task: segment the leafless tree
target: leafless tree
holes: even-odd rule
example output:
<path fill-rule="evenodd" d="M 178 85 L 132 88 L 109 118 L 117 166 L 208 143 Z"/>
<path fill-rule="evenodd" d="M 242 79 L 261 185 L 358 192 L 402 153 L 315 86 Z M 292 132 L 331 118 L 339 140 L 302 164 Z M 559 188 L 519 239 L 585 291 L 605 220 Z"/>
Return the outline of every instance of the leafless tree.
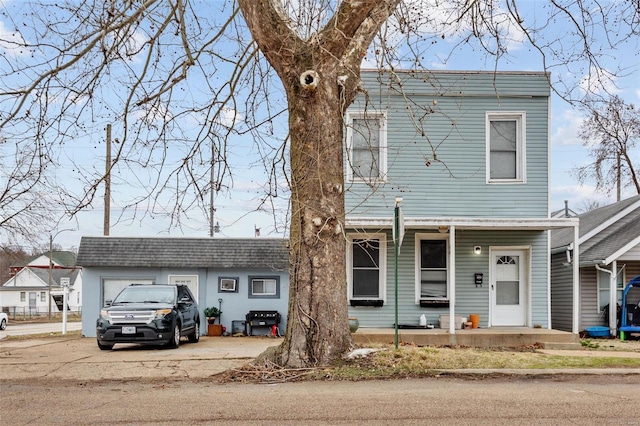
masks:
<path fill-rule="evenodd" d="M 594 199 L 587 199 L 582 202 L 582 203 L 578 210 L 581 213 L 585 213 L 599 208 L 604 206 L 602 202 L 598 200 Z"/>
<path fill-rule="evenodd" d="M 431 46 L 446 45 L 451 53 L 439 58 L 442 64 L 462 48 L 483 50 L 496 64 L 508 59 L 512 43 L 525 44 L 540 60 L 542 70 L 579 72 L 586 65 L 591 78 L 601 81 L 627 70 L 604 67 L 608 54 L 639 32 L 640 14 L 639 0 L 606 4 L 552 0 L 541 15 L 531 15 L 518 8 L 527 1 L 422 0 L 230 0 L 214 2 L 191 0 L 78 0 L 65 2 L 4 2 L 0 15 L 6 26 L 0 30 L 0 132 L 21 152 L 24 145 L 44 147 L 49 154 L 34 165 L 34 175 L 69 160 L 75 165 L 68 175 L 83 184 L 76 188 L 58 186 L 61 209 L 71 216 L 92 203 L 105 176 L 104 169 L 87 168 L 77 154 L 88 145 L 97 147 L 104 142 L 99 130 L 112 121 L 119 136 L 111 172 L 115 185 L 134 185 L 146 189 L 145 195 L 129 200 L 129 207 L 146 218 L 167 214 L 175 227 L 195 209 L 207 209 L 207 194 L 233 186 L 233 169 L 229 160 L 241 141 L 248 138 L 256 144 L 269 183 L 265 185 L 264 206 L 290 190 L 291 285 L 286 339 L 273 357 L 279 364 L 291 366 L 326 365 L 340 357 L 352 344 L 347 322 L 344 226 L 343 115 L 362 90 L 359 77 L 362 64 L 384 68 L 428 68 L 434 57 Z M 554 89 L 568 99 L 583 95 L 565 72 L 555 74 Z M 37 192 L 45 180 L 37 178 L 33 189 Z M 214 166 L 215 180 L 209 177 Z"/>
<path fill-rule="evenodd" d="M 596 181 L 596 189 L 608 195 L 616 189 L 618 202 L 621 197 L 621 189 L 630 186 L 634 188 L 636 193 L 640 195 L 640 170 L 638 166 L 640 158 L 635 150 L 640 139 L 640 108 L 626 102 L 615 94 L 605 102 L 594 102 L 587 104 L 589 116 L 582 123 L 579 134 L 585 146 L 589 148 L 592 162 L 574 169 L 574 173 L 581 184 L 592 178 Z"/>
<path fill-rule="evenodd" d="M 54 221 L 57 199 L 49 193 L 56 190 L 46 184 L 45 180 L 46 169 L 45 165 L 48 154 L 39 146 L 8 147 L 9 142 L 5 140 L 0 140 L 0 151 L 2 160 L 0 162 L 0 225 L 7 242 L 11 243 L 18 240 L 36 243 L 40 236 L 41 224 Z"/>

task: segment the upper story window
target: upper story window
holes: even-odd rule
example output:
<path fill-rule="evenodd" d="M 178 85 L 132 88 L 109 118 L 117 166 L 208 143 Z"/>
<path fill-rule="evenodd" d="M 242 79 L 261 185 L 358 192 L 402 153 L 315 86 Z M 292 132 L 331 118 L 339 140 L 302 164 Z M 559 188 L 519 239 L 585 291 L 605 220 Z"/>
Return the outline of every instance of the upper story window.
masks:
<path fill-rule="evenodd" d="M 386 157 L 387 145 L 386 136 L 386 115 L 382 113 L 358 112 L 350 112 L 347 118 L 347 180 L 359 180 L 370 183 L 386 180 L 387 164 Z"/>
<path fill-rule="evenodd" d="M 384 234 L 365 235 L 359 234 L 349 235 L 348 258 L 348 296 L 352 305 L 364 305 L 381 306 L 383 301 L 385 292 L 386 260 L 386 238 Z"/>
<path fill-rule="evenodd" d="M 511 113 L 493 112 L 487 112 L 486 119 L 487 175 L 487 182 L 495 183 L 526 182 L 525 143 L 526 116 L 524 112 Z"/>
<path fill-rule="evenodd" d="M 444 302 L 449 300 L 448 245 L 448 240 L 446 236 L 437 234 L 432 235 L 428 234 L 416 234 L 416 270 L 417 302 Z"/>

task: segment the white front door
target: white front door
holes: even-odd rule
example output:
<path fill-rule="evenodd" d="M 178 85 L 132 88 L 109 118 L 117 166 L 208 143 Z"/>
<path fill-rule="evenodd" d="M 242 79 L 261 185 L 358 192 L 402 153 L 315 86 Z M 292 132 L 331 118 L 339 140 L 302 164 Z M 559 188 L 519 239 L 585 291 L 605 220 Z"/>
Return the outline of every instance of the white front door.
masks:
<path fill-rule="evenodd" d="M 527 302 L 526 298 L 528 283 L 525 266 L 527 262 L 526 250 L 500 250 L 492 251 L 491 260 L 491 326 L 525 326 L 527 315 Z"/>

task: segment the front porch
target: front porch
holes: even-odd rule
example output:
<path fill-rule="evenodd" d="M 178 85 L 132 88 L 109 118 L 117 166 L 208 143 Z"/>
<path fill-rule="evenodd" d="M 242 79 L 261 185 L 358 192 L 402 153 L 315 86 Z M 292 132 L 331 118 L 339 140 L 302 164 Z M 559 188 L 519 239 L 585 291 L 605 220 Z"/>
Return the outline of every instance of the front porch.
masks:
<path fill-rule="evenodd" d="M 467 329 L 455 330 L 455 334 L 451 334 L 449 330 L 437 328 L 431 329 L 398 329 L 398 342 L 411 343 L 422 346 L 435 346 L 446 345 L 480 347 L 517 347 L 538 344 L 558 346 L 579 344 L 579 336 L 572 333 L 549 329 L 521 327 L 493 327 L 489 328 Z M 352 335 L 356 344 L 363 345 L 374 343 L 395 344 L 395 328 L 360 328 Z"/>

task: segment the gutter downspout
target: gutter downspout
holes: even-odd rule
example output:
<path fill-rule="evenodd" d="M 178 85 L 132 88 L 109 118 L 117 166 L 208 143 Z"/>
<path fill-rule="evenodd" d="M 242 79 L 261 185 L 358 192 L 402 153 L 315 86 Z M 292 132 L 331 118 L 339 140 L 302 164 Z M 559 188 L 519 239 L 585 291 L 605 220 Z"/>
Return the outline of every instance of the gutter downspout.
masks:
<path fill-rule="evenodd" d="M 595 268 L 599 271 L 603 272 L 608 273 L 610 277 L 609 288 L 609 314 L 608 323 L 611 335 L 615 336 L 617 332 L 617 306 L 615 280 L 616 275 L 615 271 L 617 266 L 615 260 L 612 266 L 612 270 L 610 270 L 603 268 L 597 263 L 595 263 Z"/>

